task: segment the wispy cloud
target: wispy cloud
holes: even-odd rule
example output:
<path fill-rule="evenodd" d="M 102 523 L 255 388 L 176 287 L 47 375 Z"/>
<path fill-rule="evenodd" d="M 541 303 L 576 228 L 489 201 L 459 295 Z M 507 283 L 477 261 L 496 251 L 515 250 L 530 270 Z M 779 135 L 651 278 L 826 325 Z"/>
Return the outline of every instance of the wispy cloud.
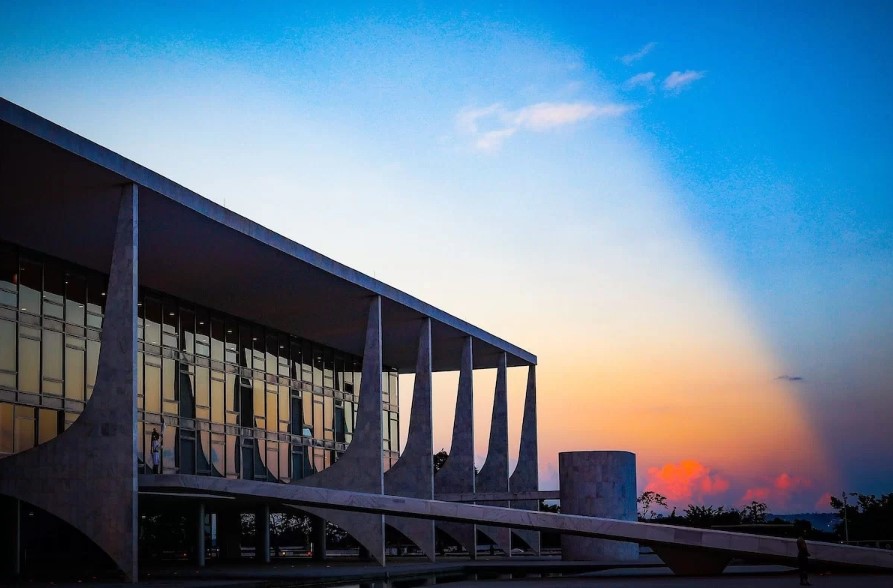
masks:
<path fill-rule="evenodd" d="M 694 82 L 705 77 L 706 71 L 687 70 L 683 72 L 678 71 L 674 71 L 664 79 L 662 86 L 665 91 L 673 93 L 677 93 Z"/>
<path fill-rule="evenodd" d="M 543 132 L 579 123 L 586 120 L 600 118 L 619 118 L 631 110 L 634 106 L 618 103 L 599 104 L 586 102 L 560 103 L 542 102 L 511 111 L 499 103 L 481 108 L 465 108 L 456 115 L 456 124 L 459 131 L 471 137 L 477 150 L 491 152 L 499 150 L 506 140 L 521 131 Z"/>
<path fill-rule="evenodd" d="M 623 83 L 622 88 L 627 91 L 642 87 L 652 91 L 654 88 L 654 84 L 655 72 L 645 72 L 634 75 Z"/>
<path fill-rule="evenodd" d="M 649 42 L 636 52 L 622 56 L 620 59 L 625 65 L 630 65 L 642 59 L 656 47 L 657 43 L 655 42 Z"/>
<path fill-rule="evenodd" d="M 797 382 L 805 380 L 802 376 L 788 375 L 781 375 L 774 379 L 778 380 L 782 380 L 790 382 Z"/>

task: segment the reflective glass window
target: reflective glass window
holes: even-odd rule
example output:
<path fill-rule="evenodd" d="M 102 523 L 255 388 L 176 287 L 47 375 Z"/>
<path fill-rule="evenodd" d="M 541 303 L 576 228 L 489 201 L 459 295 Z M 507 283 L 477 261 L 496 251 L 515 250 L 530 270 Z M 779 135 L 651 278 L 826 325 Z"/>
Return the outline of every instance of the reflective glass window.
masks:
<path fill-rule="evenodd" d="M 89 399 L 91 395 L 93 387 L 95 384 L 98 367 L 98 362 L 101 344 L 97 341 L 87 340 L 86 344 L 87 358 L 86 372 L 87 380 L 87 399 Z"/>
<path fill-rule="evenodd" d="M 40 314 L 41 310 L 42 274 L 42 265 L 34 261 L 22 259 L 19 270 L 19 306 L 20 310 L 34 314 Z"/>
<path fill-rule="evenodd" d="M 211 433 L 211 461 L 212 475 L 219 477 L 225 476 L 225 435 L 217 433 Z"/>
<path fill-rule="evenodd" d="M 266 340 L 265 369 L 266 373 L 274 374 L 278 374 L 278 363 L 279 349 L 278 338 L 275 333 L 267 333 Z"/>
<path fill-rule="evenodd" d="M 43 381 L 43 392 L 49 394 L 58 395 L 62 395 L 63 361 L 64 348 L 63 343 L 64 338 L 62 333 L 48 330 L 44 330 L 42 340 L 42 359 Z"/>
<path fill-rule="evenodd" d="M 161 368 L 160 363 L 157 358 L 150 356 L 145 356 L 144 371 L 144 393 L 145 411 L 157 414 L 161 412 Z"/>
<path fill-rule="evenodd" d="M 62 320 L 64 317 L 64 305 L 65 281 L 64 272 L 61 266 L 56 263 L 48 262 L 44 266 L 43 315 Z"/>
<path fill-rule="evenodd" d="M 14 407 L 14 451 L 16 453 L 30 449 L 35 446 L 35 408 L 28 406 L 18 405 Z"/>
<path fill-rule="evenodd" d="M 83 340 L 68 336 L 66 339 L 65 358 L 65 394 L 66 398 L 84 401 L 85 395 L 85 344 Z"/>
<path fill-rule="evenodd" d="M 176 302 L 166 301 L 162 305 L 162 310 L 161 314 L 162 320 L 162 338 L 161 343 L 166 347 L 178 349 L 178 315 Z"/>
<path fill-rule="evenodd" d="M 323 350 L 320 346 L 314 345 L 313 354 L 313 371 L 312 382 L 314 386 L 323 386 L 323 369 L 324 365 Z"/>
<path fill-rule="evenodd" d="M 10 246 L 0 243 L 0 305 L 6 305 L 12 307 L 17 306 L 17 296 L 19 277 L 18 257 L 15 249 Z"/>
<path fill-rule="evenodd" d="M 222 424 L 226 422 L 225 417 L 225 382 L 223 373 L 215 371 L 211 373 L 211 420 L 216 423 Z"/>
<path fill-rule="evenodd" d="M 14 322 L 0 319 L 0 385 L 5 385 L 14 388 L 15 386 L 14 374 L 16 370 L 16 356 L 17 348 L 16 325 Z M 8 372 L 12 379 L 4 381 L 2 372 Z"/>
<path fill-rule="evenodd" d="M 290 392 L 288 386 L 279 386 L 277 395 L 278 405 L 279 432 L 288 432 L 290 419 L 289 413 L 290 405 Z"/>
<path fill-rule="evenodd" d="M 180 323 L 180 349 L 189 354 L 195 353 L 195 313 L 189 309 L 181 308 L 179 313 Z M 167 316 L 176 316 L 176 314 L 172 309 L 167 312 Z"/>
<path fill-rule="evenodd" d="M 239 474 L 237 463 L 238 438 L 234 435 L 226 435 L 226 469 L 225 474 L 227 478 L 238 478 Z"/>
<path fill-rule="evenodd" d="M 106 279 L 92 273 L 87 280 L 87 326 L 94 328 L 101 328 L 106 301 Z"/>
<path fill-rule="evenodd" d="M 18 366 L 18 389 L 27 392 L 38 393 L 40 389 L 40 332 L 20 326 L 19 331 Z"/>
<path fill-rule="evenodd" d="M 59 429 L 59 419 L 60 413 L 55 410 L 40 408 L 38 415 L 38 443 L 44 443 L 57 436 Z"/>
<path fill-rule="evenodd" d="M 312 366 L 313 356 L 313 347 L 311 343 L 307 341 L 302 342 L 301 364 L 302 374 L 301 379 L 306 382 L 312 383 L 313 379 L 313 370 Z"/>
<path fill-rule="evenodd" d="M 329 348 L 325 348 L 323 355 L 323 384 L 326 388 L 333 389 L 334 387 L 334 357 L 333 350 Z"/>
<path fill-rule="evenodd" d="M 178 391 L 179 415 L 183 417 L 192 418 L 196 417 L 195 404 L 194 369 L 192 365 L 183 363 L 179 363 L 178 380 Z"/>
<path fill-rule="evenodd" d="M 303 397 L 302 401 L 303 409 L 303 428 L 302 435 L 310 437 L 314 436 L 313 421 L 313 395 L 308 392 L 302 392 Z"/>
<path fill-rule="evenodd" d="M 196 312 L 196 354 L 202 356 L 209 357 L 211 352 L 210 326 L 210 319 L 206 310 L 199 308 Z"/>
<path fill-rule="evenodd" d="M 67 323 L 82 326 L 85 324 L 86 311 L 86 278 L 77 274 L 67 273 L 65 280 L 65 319 Z"/>
<path fill-rule="evenodd" d="M 153 345 L 161 345 L 162 306 L 160 301 L 150 298 L 146 298 L 143 303 L 144 321 L 144 341 Z"/>
<path fill-rule="evenodd" d="M 14 408 L 13 404 L 0 402 L 0 454 L 10 454 L 14 452 Z"/>
<path fill-rule="evenodd" d="M 216 318 L 210 318 L 210 324 L 211 328 L 210 332 L 211 344 L 211 359 L 218 361 L 224 361 L 225 355 L 224 356 L 225 333 L 224 323 L 222 319 Z"/>

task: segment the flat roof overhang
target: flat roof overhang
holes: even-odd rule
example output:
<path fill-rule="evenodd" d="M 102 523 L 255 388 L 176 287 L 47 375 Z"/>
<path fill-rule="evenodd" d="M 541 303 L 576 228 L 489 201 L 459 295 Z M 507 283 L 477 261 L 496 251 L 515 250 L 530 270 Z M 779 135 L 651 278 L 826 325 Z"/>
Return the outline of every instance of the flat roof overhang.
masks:
<path fill-rule="evenodd" d="M 106 273 L 109 269 L 117 209 L 122 187 L 132 182 L 139 185 L 139 277 L 141 285 L 356 355 L 363 354 L 368 303 L 374 294 L 382 297 L 383 363 L 404 373 L 414 373 L 420 320 L 426 316 L 432 318 L 432 362 L 434 371 L 458 370 L 463 338 L 472 336 L 475 369 L 496 367 L 500 352 L 506 352 L 509 367 L 536 365 L 535 355 L 403 292 L 296 243 L 189 190 L 160 175 L 0 97 L 0 238 Z"/>

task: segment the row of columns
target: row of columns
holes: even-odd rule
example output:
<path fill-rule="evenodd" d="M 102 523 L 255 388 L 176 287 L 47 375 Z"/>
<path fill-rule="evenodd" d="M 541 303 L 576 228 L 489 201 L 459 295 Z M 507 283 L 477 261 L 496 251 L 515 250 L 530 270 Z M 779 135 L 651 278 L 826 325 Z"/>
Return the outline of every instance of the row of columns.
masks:
<path fill-rule="evenodd" d="M 102 344 L 94 393 L 82 414 L 65 433 L 34 449 L 0 461 L 0 494 L 32 503 L 73 525 L 102 548 L 131 580 L 137 580 L 137 533 L 136 408 L 138 213 L 139 187 L 128 183 L 122 190 L 111 263 Z M 341 458 L 326 470 L 294 483 L 323 488 L 430 499 L 442 492 L 474 492 L 477 486 L 486 491 L 537 489 L 535 387 L 535 369 L 530 366 L 518 468 L 510 479 L 508 473 L 506 358 L 504 352 L 499 360 L 489 452 L 477 482 L 474 467 L 472 339 L 467 336 L 463 344 L 450 458 L 435 478 L 433 468 L 431 318 L 424 318 L 420 324 L 416 377 L 407 443 L 402 457 L 387 473 L 383 468 L 381 402 L 382 343 L 381 296 L 373 296 L 369 302 L 357 422 L 353 440 Z M 434 521 L 307 507 L 308 513 L 346 529 L 381 565 L 385 563 L 385 523 L 390 524 L 416 543 L 430 559 L 434 559 Z M 473 558 L 476 553 L 476 530 L 474 525 L 437 524 L 462 544 Z M 198 511 L 198 564 L 204 564 L 204 505 Z M 267 538 L 258 551 L 269 555 L 269 509 L 265 506 L 259 536 Z M 502 537 L 499 545 L 510 554 L 510 542 Z M 511 482 L 518 475 L 518 488 Z"/>

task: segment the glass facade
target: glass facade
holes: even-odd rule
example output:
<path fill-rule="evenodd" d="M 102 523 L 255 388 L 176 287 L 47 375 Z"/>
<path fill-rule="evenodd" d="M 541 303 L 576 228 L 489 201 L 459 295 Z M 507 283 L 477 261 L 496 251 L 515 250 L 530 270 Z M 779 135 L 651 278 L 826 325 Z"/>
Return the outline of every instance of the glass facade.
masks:
<path fill-rule="evenodd" d="M 138 311 L 138 458 L 141 471 L 151 471 L 151 436 L 154 428 L 161 436 L 161 473 L 179 473 L 286 482 L 320 471 L 335 462 L 353 438 L 361 375 L 361 358 L 282 332 L 141 288 Z M 77 418 L 91 396 L 97 373 L 107 277 L 0 241 L 0 458 L 54 438 Z M 396 370 L 385 368 L 382 374 L 383 462 L 388 469 L 399 456 L 398 381 Z"/>

